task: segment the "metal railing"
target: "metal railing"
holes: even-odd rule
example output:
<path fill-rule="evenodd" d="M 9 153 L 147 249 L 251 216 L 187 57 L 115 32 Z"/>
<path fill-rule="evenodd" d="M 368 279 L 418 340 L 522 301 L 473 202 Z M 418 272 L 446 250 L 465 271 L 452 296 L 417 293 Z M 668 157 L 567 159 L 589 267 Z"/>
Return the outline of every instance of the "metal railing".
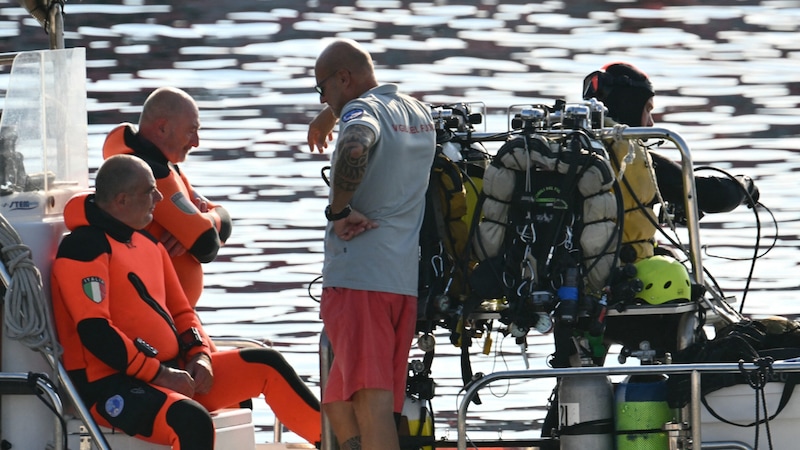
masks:
<path fill-rule="evenodd" d="M 745 363 L 741 365 L 737 363 L 700 363 L 698 364 L 677 364 L 609 367 L 591 367 L 506 371 L 491 373 L 470 383 L 466 388 L 464 396 L 459 406 L 457 423 L 458 437 L 458 450 L 466 450 L 466 424 L 468 407 L 477 394 L 479 390 L 496 381 L 515 379 L 529 379 L 595 375 L 612 376 L 616 375 L 659 374 L 690 374 L 691 400 L 689 404 L 689 411 L 692 442 L 702 443 L 701 424 L 701 394 L 700 387 L 701 373 L 737 373 L 743 370 L 756 370 L 761 367 L 751 363 Z M 772 365 L 773 372 L 800 372 L 800 362 L 777 362 Z"/>

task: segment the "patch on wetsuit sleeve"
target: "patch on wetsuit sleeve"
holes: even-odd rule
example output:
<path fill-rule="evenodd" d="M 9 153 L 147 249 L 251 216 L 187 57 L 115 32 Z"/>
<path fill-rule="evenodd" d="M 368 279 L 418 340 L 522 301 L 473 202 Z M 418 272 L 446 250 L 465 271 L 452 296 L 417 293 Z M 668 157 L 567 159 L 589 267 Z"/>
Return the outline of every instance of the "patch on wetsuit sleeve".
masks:
<path fill-rule="evenodd" d="M 85 294 L 89 299 L 96 303 L 100 303 L 105 299 L 107 291 L 105 283 L 103 279 L 99 277 L 87 277 L 82 280 L 82 287 Z"/>
<path fill-rule="evenodd" d="M 341 120 L 344 122 L 348 122 L 352 120 L 360 117 L 364 115 L 364 110 L 362 109 L 354 109 L 349 111 L 343 116 Z"/>
<path fill-rule="evenodd" d="M 193 214 L 197 211 L 194 206 L 185 195 L 181 192 L 177 192 L 171 196 L 170 200 L 180 211 L 186 214 Z"/>

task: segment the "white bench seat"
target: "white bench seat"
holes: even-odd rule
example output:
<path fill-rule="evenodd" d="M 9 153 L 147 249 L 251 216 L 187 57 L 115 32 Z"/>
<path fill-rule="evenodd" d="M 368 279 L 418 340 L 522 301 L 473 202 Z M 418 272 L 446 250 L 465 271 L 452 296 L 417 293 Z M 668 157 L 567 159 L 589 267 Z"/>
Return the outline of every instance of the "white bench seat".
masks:
<path fill-rule="evenodd" d="M 213 416 L 216 431 L 215 450 L 243 449 L 255 449 L 255 429 L 252 419 L 252 410 L 244 408 L 236 408 L 234 409 L 225 409 L 215 412 Z M 127 435 L 120 431 L 101 428 L 110 447 L 114 450 L 170 450 L 169 446 L 153 444 Z M 68 434 L 68 448 L 73 449 L 88 450 L 96 448 L 92 446 L 91 440 L 79 419 L 72 419 L 67 424 Z"/>

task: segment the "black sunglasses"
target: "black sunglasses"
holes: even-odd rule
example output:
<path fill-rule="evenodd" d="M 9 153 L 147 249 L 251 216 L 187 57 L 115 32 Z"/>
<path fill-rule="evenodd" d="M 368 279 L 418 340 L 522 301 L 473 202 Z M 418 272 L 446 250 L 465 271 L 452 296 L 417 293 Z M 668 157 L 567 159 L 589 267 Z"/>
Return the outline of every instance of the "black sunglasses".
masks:
<path fill-rule="evenodd" d="M 328 79 L 329 79 L 338 73 L 338 69 L 337 69 L 327 76 L 321 80 L 318 84 L 314 86 L 315 91 L 321 96 L 325 95 L 324 94 L 324 90 L 323 86 Z"/>

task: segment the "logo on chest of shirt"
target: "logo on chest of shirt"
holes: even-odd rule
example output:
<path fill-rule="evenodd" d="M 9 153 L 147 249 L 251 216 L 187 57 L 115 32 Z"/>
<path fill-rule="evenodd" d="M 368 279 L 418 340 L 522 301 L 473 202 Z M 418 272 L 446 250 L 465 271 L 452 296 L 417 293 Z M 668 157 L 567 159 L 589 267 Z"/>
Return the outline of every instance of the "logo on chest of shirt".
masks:
<path fill-rule="evenodd" d="M 103 279 L 98 277 L 87 277 L 82 280 L 82 287 L 84 292 L 89 299 L 96 303 L 99 303 L 105 299 L 107 291 L 105 283 Z"/>
<path fill-rule="evenodd" d="M 348 122 L 352 120 L 356 119 L 364 115 L 364 110 L 362 109 L 354 109 L 349 111 L 340 119 L 344 122 Z"/>

